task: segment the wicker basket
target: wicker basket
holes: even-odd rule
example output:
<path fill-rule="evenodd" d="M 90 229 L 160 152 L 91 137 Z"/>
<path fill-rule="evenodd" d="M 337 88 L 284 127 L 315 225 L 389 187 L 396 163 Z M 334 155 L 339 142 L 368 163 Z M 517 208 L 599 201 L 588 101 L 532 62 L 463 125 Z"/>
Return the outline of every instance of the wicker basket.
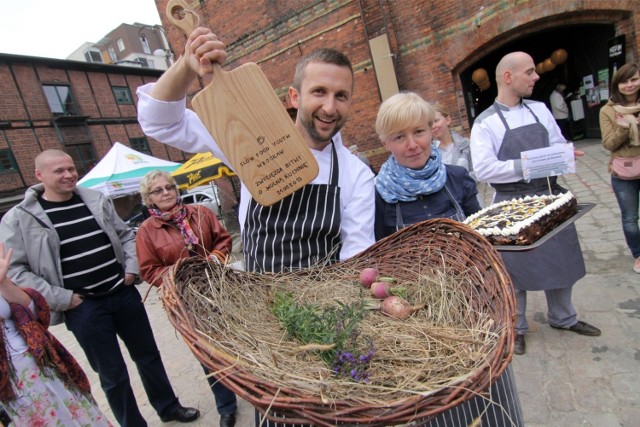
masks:
<path fill-rule="evenodd" d="M 491 384 L 503 373 L 512 357 L 514 333 L 515 302 L 512 284 L 498 253 L 487 241 L 465 225 L 448 219 L 439 219 L 422 222 L 406 228 L 378 242 L 352 259 L 324 268 L 323 275 L 347 266 L 358 270 L 375 265 L 384 276 L 397 274 L 399 266 L 416 267 L 402 271 L 418 271 L 421 266 L 440 265 L 445 260 L 448 271 L 472 276 L 466 292 L 474 294 L 473 303 L 481 310 L 488 312 L 498 337 L 497 345 L 491 349 L 483 365 L 459 383 L 428 393 L 414 395 L 384 404 L 351 399 L 325 401 L 293 386 L 289 387 L 275 384 L 256 375 L 231 356 L 215 346 L 215 341 L 202 336 L 195 325 L 199 313 L 185 305 L 181 296 L 190 279 L 196 276 L 205 276 L 212 266 L 202 260 L 184 259 L 171 268 L 162 287 L 162 300 L 169 319 L 200 362 L 213 372 L 224 373 L 217 376 L 225 386 L 262 411 L 270 409 L 286 415 L 288 423 L 301 423 L 325 426 L 342 424 L 395 425 L 432 417 L 455 406 L 479 393 L 486 392 Z M 233 275 L 246 284 L 259 285 L 264 275 L 240 272 Z M 302 271 L 295 273 L 303 276 L 308 273 Z"/>

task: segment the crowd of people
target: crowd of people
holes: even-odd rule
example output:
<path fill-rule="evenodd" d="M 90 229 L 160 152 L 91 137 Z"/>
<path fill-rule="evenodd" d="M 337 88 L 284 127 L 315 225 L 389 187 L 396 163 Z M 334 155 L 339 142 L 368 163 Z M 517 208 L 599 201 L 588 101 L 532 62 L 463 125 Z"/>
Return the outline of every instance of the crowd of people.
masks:
<path fill-rule="evenodd" d="M 51 417 L 64 425 L 111 425 L 93 399 L 87 378 L 79 365 L 46 328 L 63 321 L 79 343 L 92 369 L 97 373 L 116 422 L 123 426 L 147 426 L 138 408 L 118 340 L 122 340 L 138 370 L 149 401 L 162 421 L 192 422 L 199 417 L 199 410 L 181 405 L 169 381 L 138 289 L 139 277 L 153 286 L 161 286 L 168 268 L 184 257 L 202 257 L 221 264 L 229 261 L 232 239 L 211 210 L 198 205 L 183 205 L 172 175 L 161 171 L 150 171 L 140 183 L 140 194 L 149 214 L 135 235 L 118 216 L 110 200 L 101 193 L 76 186 L 78 177 L 72 158 L 61 150 L 45 150 L 35 158 L 35 175 L 40 183 L 29 188 L 23 201 L 4 216 L 0 224 L 0 310 L 2 324 L 0 364 L 4 373 L 0 381 L 0 398 L 6 418 L 15 425 L 33 425 L 35 417 Z M 376 175 L 363 155 L 345 145 L 340 131 L 348 119 L 354 92 L 354 72 L 349 58 L 335 49 L 318 49 L 300 59 L 288 94 L 298 113 L 294 123 L 319 165 L 319 175 L 302 189 L 268 207 L 258 204 L 242 184 L 239 209 L 244 269 L 255 272 L 280 272 L 346 260 L 406 226 L 431 218 L 449 218 L 460 221 L 483 208 L 484 199 L 478 195 L 477 182 L 487 182 L 496 191 L 491 203 L 523 196 L 565 192 L 555 178 L 525 180 L 519 154 L 523 151 L 567 143 L 558 120 L 543 103 L 529 100 L 538 77 L 532 57 L 521 51 L 505 55 L 496 66 L 497 97 L 493 105 L 476 117 L 469 140 L 450 129 L 452 118 L 444 106 L 430 104 L 417 93 L 403 92 L 389 97 L 380 106 L 374 128 L 388 156 Z M 187 91 L 197 78 L 209 80 L 213 63 L 223 63 L 227 55 L 222 42 L 207 28 L 197 28 L 187 39 L 183 55 L 154 83 L 138 87 L 140 125 L 149 137 L 188 152 L 210 151 L 226 162 L 225 155 L 195 113 L 186 106 Z M 585 275 L 585 266 L 575 226 L 568 226 L 537 250 L 501 253 L 515 287 L 517 306 L 515 354 L 525 353 L 527 291 L 544 291 L 548 307 L 547 318 L 551 327 L 588 336 L 600 336 L 601 330 L 579 319 L 572 303 L 573 285 Z M 639 155 L 640 69 L 635 63 L 621 67 L 611 80 L 611 99 L 599 114 L 604 146 L 616 158 L 632 159 Z M 484 426 L 521 426 L 523 422 L 514 374 L 510 367 L 486 389 L 492 397 L 478 396 L 446 411 L 424 425 L 443 426 L 472 425 L 480 418 Z M 620 206 L 624 234 L 634 260 L 633 270 L 640 273 L 640 230 L 638 226 L 640 178 L 621 178 L 612 167 L 612 186 Z M 237 397 L 203 366 L 223 427 L 236 425 Z M 255 424 L 288 426 L 286 416 L 272 411 L 269 417 L 282 419 L 275 424 L 256 409 Z"/>

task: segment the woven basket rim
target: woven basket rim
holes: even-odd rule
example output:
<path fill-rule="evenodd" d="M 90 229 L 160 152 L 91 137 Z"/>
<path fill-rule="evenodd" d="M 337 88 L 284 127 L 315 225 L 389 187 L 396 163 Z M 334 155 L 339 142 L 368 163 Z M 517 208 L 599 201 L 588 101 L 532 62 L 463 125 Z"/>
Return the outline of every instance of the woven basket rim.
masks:
<path fill-rule="evenodd" d="M 333 400 L 328 404 L 299 390 L 283 388 L 258 377 L 250 371 L 239 366 L 235 358 L 218 349 L 194 330 L 189 311 L 182 303 L 178 293 L 175 277 L 178 272 L 191 264 L 204 261 L 191 258 L 181 259 L 168 270 L 161 292 L 163 305 L 171 323 L 179 331 L 196 358 L 212 372 L 221 372 L 218 378 L 226 387 L 262 411 L 268 408 L 282 411 L 287 414 L 287 423 L 312 423 L 320 426 L 342 424 L 388 424 L 404 423 L 437 415 L 484 391 L 502 374 L 512 359 L 513 350 L 515 311 L 515 297 L 510 277 L 499 254 L 488 241 L 464 224 L 448 219 L 436 219 L 421 222 L 405 228 L 377 242 L 369 248 L 352 258 L 336 265 L 369 266 L 379 253 L 390 250 L 399 245 L 407 245 L 408 240 L 434 236 L 464 242 L 473 252 L 472 261 L 487 271 L 494 280 L 490 284 L 499 288 L 495 302 L 501 309 L 501 325 L 498 343 L 488 355 L 485 365 L 459 384 L 444 387 L 430 393 L 412 395 L 383 405 L 345 399 Z M 267 418 L 278 421 L 268 413 Z M 303 269 L 295 274 L 305 274 Z"/>

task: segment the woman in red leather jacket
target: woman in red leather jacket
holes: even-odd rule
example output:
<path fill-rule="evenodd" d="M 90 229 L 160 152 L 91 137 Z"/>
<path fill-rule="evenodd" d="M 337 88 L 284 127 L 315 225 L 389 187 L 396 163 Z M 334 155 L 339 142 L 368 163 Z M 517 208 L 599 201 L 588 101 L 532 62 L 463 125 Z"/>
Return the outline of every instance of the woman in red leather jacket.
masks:
<path fill-rule="evenodd" d="M 218 262 L 224 262 L 231 250 L 232 238 L 219 222 L 214 212 L 204 206 L 183 204 L 179 196 L 176 183 L 173 177 L 168 172 L 156 170 L 145 175 L 140 184 L 140 193 L 144 204 L 149 207 L 150 216 L 140 226 L 136 236 L 136 247 L 141 277 L 153 286 L 160 286 L 169 267 L 176 263 L 179 259 L 194 256 L 206 257 Z M 235 426 L 235 415 L 237 408 L 236 396 L 214 377 L 207 374 L 207 379 L 213 392 L 220 417 L 220 427 Z M 209 374 L 208 369 L 203 366 L 205 373 Z"/>

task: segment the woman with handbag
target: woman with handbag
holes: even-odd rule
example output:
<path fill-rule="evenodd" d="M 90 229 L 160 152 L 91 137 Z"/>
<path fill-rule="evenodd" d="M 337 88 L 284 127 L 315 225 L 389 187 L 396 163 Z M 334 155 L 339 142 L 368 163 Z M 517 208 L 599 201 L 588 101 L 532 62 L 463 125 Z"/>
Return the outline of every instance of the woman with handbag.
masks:
<path fill-rule="evenodd" d="M 640 92 L 640 66 L 636 63 L 629 63 L 619 68 L 612 78 L 610 88 L 610 98 L 606 105 L 600 110 L 599 117 L 603 146 L 611 152 L 610 170 L 612 187 L 620 207 L 623 231 L 628 246 L 635 259 L 633 269 L 636 273 L 640 273 L 640 229 L 639 225 L 640 191 L 640 138 L 639 134 Z"/>

